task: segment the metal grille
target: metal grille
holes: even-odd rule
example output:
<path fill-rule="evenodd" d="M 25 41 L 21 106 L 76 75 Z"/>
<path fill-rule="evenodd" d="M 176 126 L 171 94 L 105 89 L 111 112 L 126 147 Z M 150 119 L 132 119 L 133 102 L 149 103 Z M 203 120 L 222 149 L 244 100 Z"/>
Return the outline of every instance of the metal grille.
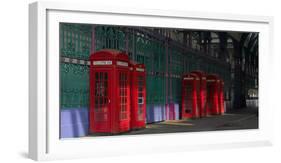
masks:
<path fill-rule="evenodd" d="M 61 108 L 71 108 L 84 107 L 88 107 L 89 103 L 89 88 L 88 90 L 89 84 L 89 74 L 88 76 L 89 71 L 88 66 L 82 65 L 71 64 L 65 63 L 61 63 L 60 66 L 60 102 Z"/>
<path fill-rule="evenodd" d="M 84 60 L 88 60 L 90 52 L 91 42 L 91 26 L 87 25 L 73 24 L 64 23 L 60 25 L 60 57 L 70 58 L 62 61 L 60 65 L 60 105 L 62 109 L 68 108 L 72 108 L 89 107 L 89 68 L 86 63 L 80 65 L 80 59 Z"/>
<path fill-rule="evenodd" d="M 96 26 L 95 29 L 95 44 L 96 50 L 99 50 L 107 48 L 121 50 L 121 51 L 125 51 L 126 47 L 125 37 L 125 33 L 120 29 L 122 28 L 111 26 Z"/>
<path fill-rule="evenodd" d="M 119 87 L 120 95 L 119 93 L 120 97 L 119 96 L 120 100 L 120 120 L 123 120 L 128 118 L 127 115 L 127 104 L 128 100 L 127 102 L 128 94 L 127 96 L 128 88 L 128 76 L 126 72 L 120 72 L 119 75 Z"/>
<path fill-rule="evenodd" d="M 108 117 L 108 79 L 108 73 L 106 72 L 96 72 L 95 75 L 95 86 L 94 90 L 95 94 L 95 111 L 95 121 L 106 121 Z"/>
<path fill-rule="evenodd" d="M 60 99 L 62 108 L 88 107 L 89 95 L 89 66 L 86 64 L 78 64 L 83 59 L 87 63 L 91 50 L 95 51 L 107 48 L 111 48 L 127 52 L 131 60 L 136 62 L 145 64 L 146 68 L 146 79 L 147 95 L 146 93 L 147 104 L 162 104 L 172 102 L 179 102 L 181 98 L 181 81 L 180 77 L 185 73 L 195 70 L 202 70 L 208 73 L 217 73 L 225 82 L 225 90 L 228 91 L 230 87 L 230 68 L 226 68 L 225 65 L 221 65 L 211 59 L 205 58 L 202 54 L 195 51 L 184 49 L 176 44 L 170 43 L 173 42 L 169 38 L 149 29 L 133 27 L 124 27 L 105 25 L 95 25 L 60 23 L 60 51 L 61 57 L 71 58 L 72 62 L 66 62 L 62 60 L 60 65 L 61 73 L 60 77 L 61 89 Z M 76 59 L 78 63 L 74 63 L 72 59 Z M 252 87 L 253 83 L 246 87 Z"/>

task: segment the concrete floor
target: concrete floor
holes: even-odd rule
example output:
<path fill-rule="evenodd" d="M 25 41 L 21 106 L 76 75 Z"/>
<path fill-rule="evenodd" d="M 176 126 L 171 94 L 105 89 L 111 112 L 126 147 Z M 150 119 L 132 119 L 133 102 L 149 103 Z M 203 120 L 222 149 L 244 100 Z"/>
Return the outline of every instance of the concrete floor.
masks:
<path fill-rule="evenodd" d="M 206 131 L 225 130 L 248 129 L 258 129 L 258 108 L 242 108 L 244 109 L 234 110 L 229 112 L 222 115 L 209 116 L 207 117 L 197 119 L 177 120 L 172 120 L 155 123 L 149 124 L 146 125 L 146 128 L 127 132 L 117 135 L 126 135 L 149 134 L 166 133 L 185 132 L 193 132 Z M 106 136 L 109 134 L 94 134 L 88 136 Z"/>

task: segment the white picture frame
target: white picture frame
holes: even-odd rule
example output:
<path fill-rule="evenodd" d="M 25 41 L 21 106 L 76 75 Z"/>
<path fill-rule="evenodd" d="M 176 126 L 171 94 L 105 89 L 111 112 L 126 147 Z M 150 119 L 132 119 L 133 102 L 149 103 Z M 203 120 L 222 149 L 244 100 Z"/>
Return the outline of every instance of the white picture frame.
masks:
<path fill-rule="evenodd" d="M 123 8 L 111 6 L 103 6 L 91 4 L 79 3 L 36 2 L 29 5 L 29 158 L 36 160 L 42 160 L 65 159 L 85 157 L 93 157 L 119 155 L 127 154 L 191 150 L 204 149 L 272 145 L 273 141 L 273 108 L 269 94 L 274 89 L 270 80 L 268 80 L 275 56 L 272 52 L 273 29 L 273 18 L 265 16 L 252 16 L 181 11 L 159 10 L 128 8 Z M 227 131 L 177 133 L 167 134 L 103 137 L 81 138 L 62 140 L 59 139 L 59 76 L 59 30 L 58 22 L 128 25 L 182 28 L 237 31 L 252 31 L 260 33 L 259 40 L 259 86 L 259 103 L 259 129 Z"/>

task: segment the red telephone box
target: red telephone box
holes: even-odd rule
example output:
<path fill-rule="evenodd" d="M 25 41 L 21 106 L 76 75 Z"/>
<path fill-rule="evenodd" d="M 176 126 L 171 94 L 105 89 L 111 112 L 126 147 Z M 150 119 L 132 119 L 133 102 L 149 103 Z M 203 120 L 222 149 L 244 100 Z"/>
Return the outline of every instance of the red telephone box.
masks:
<path fill-rule="evenodd" d="M 130 124 L 132 129 L 144 128 L 146 124 L 146 83 L 145 68 L 144 64 L 136 64 L 131 62 L 130 66 L 131 80 L 131 122 Z"/>
<path fill-rule="evenodd" d="M 220 114 L 224 114 L 225 110 L 224 103 L 224 84 L 223 80 L 220 80 L 220 84 L 219 95 L 219 105 L 220 109 L 219 110 Z"/>
<path fill-rule="evenodd" d="M 213 74 L 209 74 L 211 75 L 207 75 L 207 113 L 210 114 L 214 115 L 219 114 L 219 89 L 220 81 L 217 75 Z"/>
<path fill-rule="evenodd" d="M 182 85 L 182 118 L 194 118 L 199 117 L 198 102 L 197 98 L 199 93 L 199 89 L 200 83 L 199 78 L 196 74 L 192 73 L 190 73 L 183 76 Z"/>
<path fill-rule="evenodd" d="M 199 92 L 197 100 L 198 100 L 199 114 L 200 117 L 206 117 L 207 114 L 206 105 L 206 77 L 205 73 L 201 71 L 194 71 L 190 72 L 196 74 L 199 78 L 200 81 Z"/>
<path fill-rule="evenodd" d="M 109 50 L 107 49 L 98 51 L 90 55 L 90 110 L 89 114 L 90 124 L 90 132 L 97 133 L 118 133 L 128 131 L 130 128 L 130 88 L 129 77 L 130 73 L 129 68 L 129 60 L 128 55 L 119 51 L 115 50 Z"/>

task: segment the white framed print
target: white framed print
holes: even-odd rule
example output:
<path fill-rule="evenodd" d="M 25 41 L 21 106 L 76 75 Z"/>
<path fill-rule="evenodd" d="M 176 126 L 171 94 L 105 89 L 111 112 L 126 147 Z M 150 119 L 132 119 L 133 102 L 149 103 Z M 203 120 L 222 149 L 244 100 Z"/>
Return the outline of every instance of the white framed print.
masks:
<path fill-rule="evenodd" d="M 29 5 L 29 158 L 36 160 L 45 160 L 108 156 L 141 153 L 190 150 L 252 146 L 267 146 L 273 144 L 273 108 L 269 94 L 274 89 L 269 79 L 271 76 L 270 71 L 275 57 L 272 52 L 273 28 L 273 17 L 223 14 L 196 12 L 126 8 L 80 3 L 36 2 Z"/>

